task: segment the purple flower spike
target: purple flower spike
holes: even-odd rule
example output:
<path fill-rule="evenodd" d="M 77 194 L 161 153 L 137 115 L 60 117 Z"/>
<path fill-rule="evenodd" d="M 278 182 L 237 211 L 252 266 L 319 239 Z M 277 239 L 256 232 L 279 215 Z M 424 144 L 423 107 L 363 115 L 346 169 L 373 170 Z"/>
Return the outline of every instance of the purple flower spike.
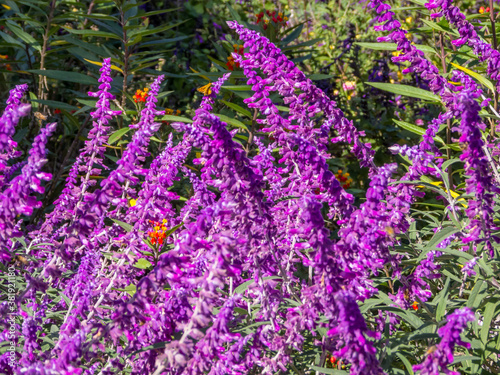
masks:
<path fill-rule="evenodd" d="M 463 308 L 456 311 L 448 316 L 446 325 L 442 327 L 438 330 L 438 334 L 442 338 L 439 344 L 436 345 L 426 358 L 422 364 L 413 366 L 413 371 L 419 371 L 419 375 L 435 375 L 442 372 L 448 375 L 460 375 L 459 372 L 448 370 L 447 366 L 453 362 L 454 358 L 454 349 L 457 344 L 470 349 L 470 344 L 461 340 L 460 336 L 462 332 L 467 326 L 468 322 L 476 320 L 474 314 L 469 308 Z"/>
<path fill-rule="evenodd" d="M 12 180 L 7 186 L 0 196 L 0 256 L 2 260 L 7 260 L 11 258 L 8 250 L 11 237 L 23 235 L 15 225 L 17 215 L 31 215 L 34 208 L 40 207 L 41 202 L 38 202 L 35 196 L 31 195 L 33 193 L 44 193 L 44 188 L 41 184 L 42 181 L 47 181 L 52 177 L 50 173 L 43 172 L 42 168 L 46 161 L 46 144 L 49 138 L 56 128 L 57 123 L 51 123 L 41 130 L 39 135 L 35 139 L 29 155 L 27 164 L 22 168 L 21 174 Z"/>
<path fill-rule="evenodd" d="M 20 100 L 28 89 L 28 84 L 19 85 L 10 91 L 9 97 L 7 101 L 7 105 L 0 119 L 0 189 L 6 184 L 10 176 L 13 171 L 12 167 L 7 166 L 7 161 L 20 155 L 22 152 L 13 150 L 17 145 L 17 143 L 11 139 L 15 132 L 15 127 L 21 117 L 25 116 L 30 112 L 31 106 L 30 104 L 21 104 Z"/>
<path fill-rule="evenodd" d="M 112 111 L 110 108 L 110 102 L 116 98 L 110 93 L 112 78 L 111 77 L 111 58 L 103 59 L 103 64 L 100 70 L 101 75 L 98 81 L 101 83 L 98 92 L 88 92 L 89 96 L 99 98 L 96 104 L 96 111 L 91 112 L 91 117 L 94 119 L 93 126 L 88 135 L 89 140 L 85 142 L 84 148 L 80 150 L 79 155 L 76 160 L 71 169 L 66 180 L 66 185 L 60 196 L 55 202 L 55 210 L 49 214 L 38 234 L 40 236 L 45 236 L 49 237 L 54 231 L 57 225 L 63 221 L 75 219 L 84 213 L 81 209 L 82 202 L 86 200 L 89 195 L 88 189 L 97 181 L 89 179 L 91 175 L 100 175 L 102 169 L 106 169 L 103 160 L 105 149 L 103 145 L 108 141 L 109 121 L 113 116 L 119 115 L 122 111 Z"/>

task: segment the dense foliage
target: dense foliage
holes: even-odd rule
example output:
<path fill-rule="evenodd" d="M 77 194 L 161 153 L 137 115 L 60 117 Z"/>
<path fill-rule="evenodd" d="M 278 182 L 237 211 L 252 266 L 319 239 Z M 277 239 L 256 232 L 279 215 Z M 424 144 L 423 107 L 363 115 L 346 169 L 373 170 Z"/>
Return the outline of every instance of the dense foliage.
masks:
<path fill-rule="evenodd" d="M 0 373 L 11 374 L 420 374 L 499 374 L 500 271 L 498 99 L 500 72 L 496 19 L 500 12 L 499 4 L 449 0 L 345 1 L 154 1 L 0 0 L 0 95 L 5 97 L 0 124 Z"/>

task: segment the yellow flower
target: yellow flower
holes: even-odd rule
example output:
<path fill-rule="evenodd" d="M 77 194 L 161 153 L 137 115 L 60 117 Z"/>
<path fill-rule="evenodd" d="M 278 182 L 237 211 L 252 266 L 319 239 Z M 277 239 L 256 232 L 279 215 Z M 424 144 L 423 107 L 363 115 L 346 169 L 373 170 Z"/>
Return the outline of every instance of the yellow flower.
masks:
<path fill-rule="evenodd" d="M 136 199 L 130 199 L 129 202 L 130 206 L 132 207 L 136 205 L 137 201 Z"/>
<path fill-rule="evenodd" d="M 391 54 L 396 57 L 400 55 L 402 53 L 399 51 L 395 51 Z"/>
<path fill-rule="evenodd" d="M 412 23 L 412 17 L 411 16 L 406 18 L 406 23 L 408 23 L 408 24 Z"/>

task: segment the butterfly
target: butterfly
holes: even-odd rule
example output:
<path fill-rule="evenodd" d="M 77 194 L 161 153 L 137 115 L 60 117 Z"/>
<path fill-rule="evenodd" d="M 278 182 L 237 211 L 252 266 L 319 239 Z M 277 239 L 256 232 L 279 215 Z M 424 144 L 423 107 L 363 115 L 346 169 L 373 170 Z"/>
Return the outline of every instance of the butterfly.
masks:
<path fill-rule="evenodd" d="M 202 93 L 205 96 L 211 95 L 212 91 L 211 88 L 212 84 L 211 82 L 206 85 L 197 89 L 197 91 Z"/>

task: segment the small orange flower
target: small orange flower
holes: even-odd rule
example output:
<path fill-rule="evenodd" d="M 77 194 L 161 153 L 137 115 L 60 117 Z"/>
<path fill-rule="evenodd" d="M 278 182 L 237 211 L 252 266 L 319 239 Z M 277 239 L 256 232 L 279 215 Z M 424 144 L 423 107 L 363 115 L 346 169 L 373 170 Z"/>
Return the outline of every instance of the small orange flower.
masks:
<path fill-rule="evenodd" d="M 138 89 L 133 97 L 133 98 L 136 103 L 141 102 L 146 102 L 148 95 L 149 88 L 144 88 L 143 90 L 139 89 Z"/>
<path fill-rule="evenodd" d="M 337 180 L 341 183 L 343 188 L 349 188 L 351 185 L 353 181 L 349 176 L 351 175 L 348 173 L 343 173 L 341 169 L 340 168 L 337 172 L 336 176 Z"/>
<path fill-rule="evenodd" d="M 165 115 L 171 115 L 178 116 L 182 113 L 181 112 L 180 110 L 175 110 L 175 111 L 172 109 L 166 108 L 165 111 Z"/>
<path fill-rule="evenodd" d="M 166 219 L 163 219 L 162 223 L 157 222 L 149 220 L 150 225 L 151 223 L 152 230 L 148 232 L 151 242 L 153 245 L 157 244 L 162 245 L 166 237 L 166 233 L 167 229 L 166 225 L 167 221 Z"/>
<path fill-rule="evenodd" d="M 231 55 L 227 57 L 228 62 L 226 64 L 229 70 L 233 71 L 235 66 L 237 68 L 241 67 L 240 66 L 240 65 L 237 61 L 235 64 L 234 57 Z M 244 52 L 244 46 L 242 45 L 233 44 L 234 52 L 235 53 L 243 56 Z"/>
<path fill-rule="evenodd" d="M 418 311 L 418 302 L 415 301 L 412 305 L 412 308 L 416 311 Z"/>

